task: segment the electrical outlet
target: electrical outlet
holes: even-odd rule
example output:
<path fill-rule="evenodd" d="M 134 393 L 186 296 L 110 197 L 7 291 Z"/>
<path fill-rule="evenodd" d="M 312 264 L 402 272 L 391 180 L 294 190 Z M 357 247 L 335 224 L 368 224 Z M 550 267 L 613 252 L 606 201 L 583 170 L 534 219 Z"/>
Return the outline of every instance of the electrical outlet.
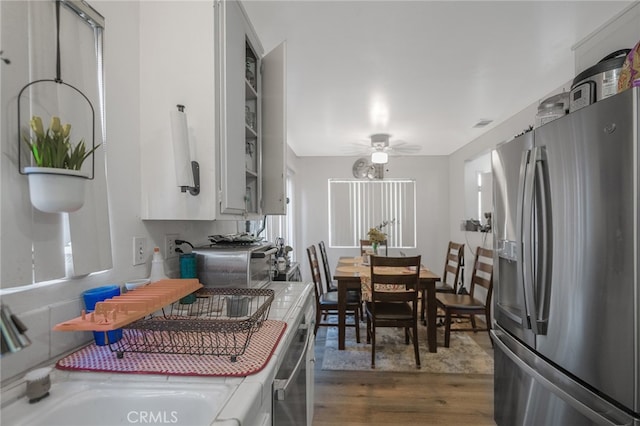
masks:
<path fill-rule="evenodd" d="M 146 238 L 142 237 L 133 237 L 133 265 L 138 265 L 146 263 Z"/>
<path fill-rule="evenodd" d="M 175 242 L 176 239 L 180 239 L 178 234 L 166 234 L 165 237 L 165 259 L 175 258 L 179 255 L 176 251 L 177 246 Z"/>

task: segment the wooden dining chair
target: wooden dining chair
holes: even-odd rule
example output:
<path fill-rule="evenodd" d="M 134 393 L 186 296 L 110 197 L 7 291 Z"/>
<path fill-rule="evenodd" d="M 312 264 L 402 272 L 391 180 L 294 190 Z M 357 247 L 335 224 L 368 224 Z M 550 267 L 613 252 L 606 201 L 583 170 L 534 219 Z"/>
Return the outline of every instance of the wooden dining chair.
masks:
<path fill-rule="evenodd" d="M 314 285 L 314 292 L 316 304 L 316 322 L 313 334 L 317 334 L 318 326 L 337 326 L 337 324 L 326 322 L 328 315 L 338 315 L 338 292 L 326 292 L 322 281 L 318 259 L 316 250 L 314 245 L 307 248 L 308 258 Z M 346 311 L 347 315 L 353 315 L 355 323 L 345 325 L 355 327 L 357 343 L 360 343 L 359 319 L 359 311 L 360 299 L 352 297 L 350 293 L 347 294 L 347 307 Z"/>
<path fill-rule="evenodd" d="M 436 292 L 447 293 L 458 293 L 458 283 L 461 277 L 461 273 L 464 263 L 464 244 L 456 243 L 451 240 L 448 244 L 445 260 L 444 271 L 440 281 L 436 283 Z M 421 318 L 424 319 L 426 310 L 426 290 L 423 288 L 422 295 Z"/>
<path fill-rule="evenodd" d="M 319 249 L 323 266 L 324 273 L 326 286 L 328 292 L 337 291 L 337 286 L 334 281 L 332 277 L 331 270 L 329 263 L 325 245 L 324 241 L 320 241 L 318 244 Z"/>
<path fill-rule="evenodd" d="M 371 368 L 375 368 L 376 327 L 392 327 L 403 328 L 405 333 L 405 343 L 409 344 L 410 337 L 413 341 L 416 368 L 421 369 L 418 340 L 418 290 L 421 256 L 402 257 L 371 256 L 370 264 L 371 290 L 371 301 L 365 301 L 365 310 L 367 318 L 367 343 L 371 342 Z M 392 272 L 379 267 L 392 267 L 399 268 L 402 272 Z M 390 288 L 394 285 L 400 285 L 400 288 Z"/>
<path fill-rule="evenodd" d="M 369 252 L 373 251 L 373 246 L 371 241 L 364 239 L 366 240 L 361 239 L 360 242 L 360 252 L 361 256 L 365 255 L 369 250 Z M 379 243 L 378 250 L 379 250 L 378 254 L 381 255 L 383 254 L 380 252 L 381 248 L 384 252 L 384 256 L 388 256 L 388 251 L 387 240 L 383 241 L 383 242 Z"/>
<path fill-rule="evenodd" d="M 320 241 L 318 245 L 323 265 L 326 287 L 326 292 L 334 292 L 338 290 L 337 285 L 332 278 L 330 265 L 328 261 L 328 258 L 324 241 Z M 359 301 L 359 316 L 362 321 L 364 318 L 364 314 L 360 297 L 360 290 L 355 290 L 350 289 L 346 291 L 348 291 L 350 299 Z"/>
<path fill-rule="evenodd" d="M 485 330 L 490 332 L 491 318 L 491 303 L 493 287 L 493 250 L 478 247 L 477 250 L 470 285 L 469 294 L 441 293 L 436 293 L 436 300 L 438 307 L 444 311 L 445 325 L 445 347 L 449 347 L 450 339 L 450 333 L 453 331 L 473 331 L 475 332 Z M 471 328 L 451 328 L 452 316 L 461 317 L 470 317 Z M 478 328 L 475 319 L 475 315 L 481 315 L 485 316 L 486 328 Z M 485 289 L 480 293 L 479 288 Z"/>

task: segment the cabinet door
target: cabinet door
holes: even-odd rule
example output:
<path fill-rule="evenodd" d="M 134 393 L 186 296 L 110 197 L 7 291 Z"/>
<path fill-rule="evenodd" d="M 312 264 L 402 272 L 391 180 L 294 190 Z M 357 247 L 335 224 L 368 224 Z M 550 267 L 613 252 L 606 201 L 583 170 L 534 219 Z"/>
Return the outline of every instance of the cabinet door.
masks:
<path fill-rule="evenodd" d="M 284 41 L 262 58 L 262 106 L 261 110 L 262 120 L 262 214 L 281 215 L 286 214 L 286 94 L 286 46 Z"/>
<path fill-rule="evenodd" d="M 244 165 L 245 159 L 245 106 L 244 99 L 246 21 L 238 3 L 234 1 L 224 1 L 216 3 L 216 117 L 219 175 L 219 192 L 220 214 L 243 214 L 245 210 L 246 178 Z"/>

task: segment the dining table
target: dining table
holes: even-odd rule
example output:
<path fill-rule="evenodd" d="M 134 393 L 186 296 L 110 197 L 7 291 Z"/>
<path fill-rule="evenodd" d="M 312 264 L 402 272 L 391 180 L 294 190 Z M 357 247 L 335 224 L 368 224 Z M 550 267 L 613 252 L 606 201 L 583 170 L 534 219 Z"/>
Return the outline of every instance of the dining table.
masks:
<path fill-rule="evenodd" d="M 345 350 L 345 338 L 347 298 L 347 292 L 350 290 L 362 290 L 361 275 L 369 273 L 370 266 L 364 263 L 362 257 L 340 257 L 333 278 L 337 282 L 338 298 L 338 350 Z M 436 283 L 442 278 L 426 267 L 421 267 L 419 279 L 419 291 L 426 290 L 426 312 L 427 340 L 429 352 L 437 353 L 436 325 L 437 318 L 436 295 Z"/>

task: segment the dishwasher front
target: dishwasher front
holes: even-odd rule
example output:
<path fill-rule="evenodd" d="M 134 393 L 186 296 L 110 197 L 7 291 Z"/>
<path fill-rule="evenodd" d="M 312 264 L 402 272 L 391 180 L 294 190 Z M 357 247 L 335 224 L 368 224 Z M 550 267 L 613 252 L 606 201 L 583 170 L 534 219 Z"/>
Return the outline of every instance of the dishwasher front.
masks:
<path fill-rule="evenodd" d="M 315 337 L 314 333 L 315 323 L 315 303 L 312 292 L 303 306 L 303 314 L 299 316 L 299 320 L 294 325 L 295 335 L 283 358 L 283 361 L 276 375 L 273 386 L 273 426 L 300 426 L 304 425 L 311 426 L 313 419 L 314 391 L 314 374 L 315 362 L 314 347 Z"/>

